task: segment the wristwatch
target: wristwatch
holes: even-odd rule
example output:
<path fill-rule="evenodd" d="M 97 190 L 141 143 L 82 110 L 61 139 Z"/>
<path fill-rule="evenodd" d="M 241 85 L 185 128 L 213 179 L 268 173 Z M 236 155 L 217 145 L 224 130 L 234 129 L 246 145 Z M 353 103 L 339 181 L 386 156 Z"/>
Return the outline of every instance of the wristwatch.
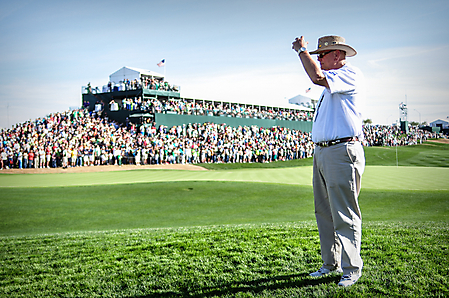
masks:
<path fill-rule="evenodd" d="M 298 55 L 305 51 L 307 51 L 307 48 L 305 47 L 301 47 L 299 50 Z"/>

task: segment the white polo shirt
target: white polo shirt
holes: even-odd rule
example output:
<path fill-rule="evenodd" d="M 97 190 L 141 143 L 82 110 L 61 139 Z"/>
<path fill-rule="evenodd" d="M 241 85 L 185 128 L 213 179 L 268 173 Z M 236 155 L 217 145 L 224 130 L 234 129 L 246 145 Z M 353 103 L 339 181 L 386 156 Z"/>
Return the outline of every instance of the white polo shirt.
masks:
<path fill-rule="evenodd" d="M 365 89 L 364 76 L 358 68 L 346 63 L 343 67 L 323 72 L 327 80 L 329 87 L 324 90 L 317 104 L 312 131 L 312 142 L 318 142 L 329 141 L 347 137 L 356 137 L 363 140 L 362 121 L 362 117 L 361 110 L 365 100 Z"/>

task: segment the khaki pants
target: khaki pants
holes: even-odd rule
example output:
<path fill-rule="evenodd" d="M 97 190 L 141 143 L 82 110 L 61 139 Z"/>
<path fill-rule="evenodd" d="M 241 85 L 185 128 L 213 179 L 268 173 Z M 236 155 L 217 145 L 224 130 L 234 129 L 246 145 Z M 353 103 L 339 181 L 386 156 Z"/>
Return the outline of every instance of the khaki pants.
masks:
<path fill-rule="evenodd" d="M 320 238 L 322 259 L 325 268 L 332 269 L 341 266 L 345 274 L 361 272 L 363 262 L 360 256 L 361 236 L 362 229 L 361 214 L 358 202 L 358 197 L 361 185 L 361 177 L 364 171 L 365 165 L 364 151 L 361 143 L 352 141 L 327 147 L 316 146 L 313 167 L 313 183 L 315 207 L 315 212 Z"/>

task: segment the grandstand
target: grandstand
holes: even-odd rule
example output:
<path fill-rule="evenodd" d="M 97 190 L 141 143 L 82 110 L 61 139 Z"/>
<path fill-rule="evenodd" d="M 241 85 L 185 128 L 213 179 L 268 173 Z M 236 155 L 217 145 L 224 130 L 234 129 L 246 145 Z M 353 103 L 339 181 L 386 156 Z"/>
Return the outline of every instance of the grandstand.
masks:
<path fill-rule="evenodd" d="M 100 112 L 109 119 L 124 124 L 132 123 L 141 124 L 150 124 L 154 122 L 158 125 L 172 126 L 193 123 L 202 123 L 207 122 L 219 124 L 226 124 L 233 127 L 256 125 L 260 127 L 284 127 L 309 132 L 312 128 L 313 109 L 308 107 L 289 104 L 282 106 L 269 106 L 239 103 L 230 101 L 220 101 L 186 98 L 181 97 L 180 92 L 181 87 L 165 82 L 165 76 L 152 71 L 129 67 L 123 67 L 109 76 L 109 83 L 101 87 L 93 88 L 89 85 L 82 88 L 83 105 L 90 111 Z"/>

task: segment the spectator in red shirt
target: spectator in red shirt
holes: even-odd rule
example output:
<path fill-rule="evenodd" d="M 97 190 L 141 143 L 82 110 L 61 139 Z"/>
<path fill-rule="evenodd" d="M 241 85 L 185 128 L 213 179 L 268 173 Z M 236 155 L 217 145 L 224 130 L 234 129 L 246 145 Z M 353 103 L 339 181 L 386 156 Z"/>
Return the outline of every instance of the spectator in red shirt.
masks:
<path fill-rule="evenodd" d="M 34 164 L 34 159 L 35 155 L 33 151 L 34 150 L 31 150 L 28 155 L 28 161 L 29 159 L 28 166 L 30 168 L 32 168 Z"/>

